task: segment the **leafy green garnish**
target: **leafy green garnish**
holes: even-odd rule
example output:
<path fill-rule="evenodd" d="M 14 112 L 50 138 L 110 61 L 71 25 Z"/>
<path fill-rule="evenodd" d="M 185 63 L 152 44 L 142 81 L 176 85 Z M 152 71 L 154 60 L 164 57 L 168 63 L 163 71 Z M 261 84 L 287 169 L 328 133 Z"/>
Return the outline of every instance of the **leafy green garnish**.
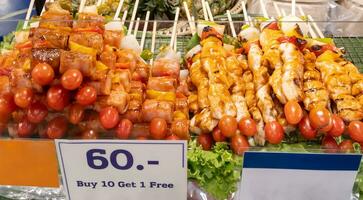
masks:
<path fill-rule="evenodd" d="M 216 143 L 216 144 L 211 151 L 204 151 L 201 147 L 197 145 L 196 140 L 189 142 L 188 159 L 188 178 L 197 181 L 197 183 L 217 200 L 227 199 L 229 195 L 237 190 L 237 184 L 240 179 L 240 176 L 242 168 L 242 158 L 235 155 L 229 149 L 227 143 Z"/>
<path fill-rule="evenodd" d="M 0 50 L 5 49 L 5 50 L 9 50 L 12 49 L 12 48 L 14 44 L 13 39 L 14 41 L 14 33 L 12 32 L 10 33 L 6 34 L 8 35 L 3 36 L 3 41 L 0 42 Z"/>
<path fill-rule="evenodd" d="M 197 33 L 196 32 L 188 42 L 186 46 L 186 50 L 188 51 L 195 47 L 195 46 L 199 45 L 200 41 L 200 39 Z"/>
<path fill-rule="evenodd" d="M 242 47 L 241 46 L 241 45 L 237 38 L 233 37 L 229 35 L 225 34 L 223 37 L 223 43 L 226 44 L 232 45 L 236 48 Z"/>
<path fill-rule="evenodd" d="M 244 24 L 241 28 L 243 30 L 245 30 L 250 27 L 248 24 Z"/>

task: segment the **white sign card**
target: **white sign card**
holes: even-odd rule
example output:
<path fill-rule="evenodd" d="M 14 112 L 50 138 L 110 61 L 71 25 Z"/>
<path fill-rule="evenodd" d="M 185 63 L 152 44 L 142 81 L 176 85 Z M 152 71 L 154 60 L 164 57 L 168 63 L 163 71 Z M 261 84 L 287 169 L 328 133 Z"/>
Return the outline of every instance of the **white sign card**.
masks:
<path fill-rule="evenodd" d="M 142 199 L 155 200 L 185 200 L 187 193 L 187 159 L 186 157 L 187 145 L 186 141 L 141 141 L 119 140 L 56 140 L 56 146 L 63 182 L 68 200 L 100 200 L 138 200 Z"/>
<path fill-rule="evenodd" d="M 238 200 L 332 200 L 337 200 L 350 199 L 354 182 L 360 163 L 362 155 L 356 154 L 323 154 L 301 153 L 287 153 L 265 152 L 245 152 L 244 157 L 241 183 L 238 193 Z"/>

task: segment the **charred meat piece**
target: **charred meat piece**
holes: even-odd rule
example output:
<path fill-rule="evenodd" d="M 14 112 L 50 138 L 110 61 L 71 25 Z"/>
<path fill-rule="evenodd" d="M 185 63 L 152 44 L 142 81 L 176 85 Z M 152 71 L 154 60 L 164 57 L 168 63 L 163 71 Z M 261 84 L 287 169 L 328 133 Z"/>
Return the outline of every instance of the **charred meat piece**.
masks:
<path fill-rule="evenodd" d="M 171 124 L 173 115 L 174 107 L 173 103 L 168 101 L 161 101 L 150 99 L 146 99 L 148 100 L 145 100 L 142 107 L 142 111 L 143 119 L 145 122 L 149 122 L 153 119 L 158 117 L 159 118 L 165 119 L 169 124 L 170 122 Z"/>
<path fill-rule="evenodd" d="M 149 90 L 153 90 L 167 92 L 175 92 L 177 82 L 175 78 L 169 77 L 150 77 L 148 81 L 147 88 Z"/>
<path fill-rule="evenodd" d="M 119 49 L 120 47 L 121 41 L 123 37 L 123 32 L 119 31 L 114 31 L 106 30 L 103 35 L 104 44 L 107 45 L 109 45 L 115 47 Z"/>
<path fill-rule="evenodd" d="M 92 48 L 96 50 L 98 54 L 102 53 L 103 49 L 103 38 L 101 34 L 94 32 L 74 32 L 70 35 L 69 40 L 70 42 L 74 42 L 81 45 Z"/>
<path fill-rule="evenodd" d="M 53 69 L 58 70 L 60 62 L 60 50 L 58 49 L 32 49 L 32 65 L 33 67 L 39 63 L 47 63 L 53 67 Z"/>
<path fill-rule="evenodd" d="M 62 49 L 60 57 L 60 73 L 64 73 L 67 70 L 72 68 L 80 70 L 84 76 L 90 76 L 91 74 L 91 70 L 94 66 L 94 63 L 93 58 L 91 55 L 79 53 L 78 52 L 64 51 Z"/>
<path fill-rule="evenodd" d="M 107 66 L 112 69 L 115 67 L 116 60 L 117 58 L 114 52 L 110 51 L 103 51 L 100 56 L 100 61 Z"/>
<path fill-rule="evenodd" d="M 78 20 L 74 22 L 73 27 L 76 29 L 87 29 L 100 30 L 104 30 L 104 17 L 100 15 L 89 13 L 79 13 Z"/>
<path fill-rule="evenodd" d="M 70 33 L 69 31 L 60 29 L 54 29 L 40 28 L 31 29 L 34 31 L 31 31 L 30 36 L 32 42 L 33 48 L 53 48 L 66 49 L 68 45 L 68 40 Z"/>

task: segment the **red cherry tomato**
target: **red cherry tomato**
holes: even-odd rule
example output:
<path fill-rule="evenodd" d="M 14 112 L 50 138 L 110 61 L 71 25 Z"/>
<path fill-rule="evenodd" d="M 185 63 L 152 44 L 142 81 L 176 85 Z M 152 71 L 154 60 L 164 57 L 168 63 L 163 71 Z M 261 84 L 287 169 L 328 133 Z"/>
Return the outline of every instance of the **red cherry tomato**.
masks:
<path fill-rule="evenodd" d="M 99 137 L 98 133 L 97 132 L 97 131 L 90 129 L 87 130 L 83 132 L 82 133 L 81 138 L 84 139 L 98 139 Z"/>
<path fill-rule="evenodd" d="M 247 149 L 248 151 L 249 145 L 249 144 L 247 140 L 244 136 L 237 134 L 231 138 L 231 147 L 234 153 L 238 155 L 242 155 Z"/>
<path fill-rule="evenodd" d="M 38 101 L 33 103 L 29 106 L 29 107 L 27 111 L 27 117 L 30 122 L 35 123 L 39 123 L 43 121 L 46 117 L 48 114 L 48 110 L 46 106 L 42 103 Z"/>
<path fill-rule="evenodd" d="M 327 135 L 323 138 L 322 143 L 322 147 L 326 153 L 336 153 L 338 150 L 338 145 L 334 138 L 329 135 Z"/>
<path fill-rule="evenodd" d="M 294 125 L 299 123 L 303 116 L 303 111 L 301 107 L 297 101 L 289 101 L 285 104 L 284 109 L 284 113 L 286 117 L 287 122 Z"/>
<path fill-rule="evenodd" d="M 150 134 L 151 138 L 158 140 L 164 139 L 166 137 L 167 131 L 167 121 L 166 123 L 165 119 L 159 118 L 155 118 L 151 120 L 150 125 Z"/>
<path fill-rule="evenodd" d="M 238 125 L 239 127 L 239 129 L 243 135 L 248 136 L 254 136 L 257 132 L 257 127 L 256 123 L 253 119 L 249 118 L 244 118 L 242 119 L 241 119 Z"/>
<path fill-rule="evenodd" d="M 119 114 L 116 108 L 112 107 L 113 106 L 107 106 L 109 107 L 102 108 L 102 109 L 99 114 L 99 119 L 102 126 L 106 129 L 111 129 L 115 127 L 119 122 Z"/>
<path fill-rule="evenodd" d="M 338 116 L 335 113 L 332 117 L 332 127 L 328 133 L 330 135 L 334 137 L 338 137 L 342 135 L 344 133 L 345 129 L 345 124 L 342 118 Z"/>
<path fill-rule="evenodd" d="M 311 124 L 311 125 L 314 129 L 318 129 L 320 130 L 329 127 L 331 122 L 331 113 L 325 108 L 314 108 L 310 111 L 309 116 L 309 117 Z M 327 131 L 329 131 L 328 129 Z M 326 129 L 325 130 L 326 132 Z"/>
<path fill-rule="evenodd" d="M 212 136 L 215 142 L 222 142 L 226 141 L 226 137 L 222 134 L 220 129 L 217 127 L 216 127 L 213 129 Z"/>
<path fill-rule="evenodd" d="M 50 108 L 55 110 L 57 111 L 61 111 L 68 105 L 70 100 L 70 96 L 69 91 L 65 89 L 61 86 L 60 85 L 57 85 L 50 87 L 48 90 L 46 98 L 47 102 L 47 104 Z"/>
<path fill-rule="evenodd" d="M 171 127 L 171 133 L 175 135 L 179 138 L 181 138 L 187 140 L 188 140 L 190 136 L 189 135 L 189 121 L 185 119 L 177 119 L 173 121 Z"/>
<path fill-rule="evenodd" d="M 343 153 L 353 153 L 354 151 L 353 144 L 351 140 L 348 139 L 343 141 L 339 144 L 339 151 Z"/>
<path fill-rule="evenodd" d="M 133 127 L 133 123 L 128 119 L 122 119 L 116 128 L 116 137 L 119 139 L 128 139 L 130 137 Z"/>
<path fill-rule="evenodd" d="M 69 69 L 62 75 L 61 79 L 61 83 L 64 88 L 69 90 L 73 90 L 78 88 L 81 84 L 83 80 L 83 76 L 81 72 L 77 69 Z"/>
<path fill-rule="evenodd" d="M 19 122 L 17 128 L 17 135 L 20 137 L 31 137 L 33 134 L 36 127 L 35 125 L 30 122 L 27 118 L 25 118 Z"/>
<path fill-rule="evenodd" d="M 0 115 L 4 115 L 7 116 L 11 113 L 16 110 L 17 107 L 14 101 L 14 97 L 12 93 L 6 93 L 0 96 Z"/>
<path fill-rule="evenodd" d="M 173 135 L 169 135 L 166 139 L 167 140 L 180 140 L 180 139 L 177 135 L 171 134 Z"/>
<path fill-rule="evenodd" d="M 70 123 L 75 124 L 75 125 L 78 124 L 83 120 L 84 116 L 84 107 L 76 103 L 76 104 L 71 105 L 69 109 L 69 113 L 68 118 Z"/>
<path fill-rule="evenodd" d="M 68 124 L 67 125 L 67 120 L 66 118 L 62 116 L 59 116 L 54 118 L 50 121 L 49 122 L 46 131 L 48 138 L 53 139 L 59 139 L 64 137 L 66 133 Z"/>
<path fill-rule="evenodd" d="M 222 133 L 225 137 L 233 137 L 236 133 L 238 125 L 237 121 L 234 117 L 228 116 L 223 116 L 220 120 L 218 124 L 218 126 Z"/>
<path fill-rule="evenodd" d="M 279 27 L 277 22 L 270 22 L 272 23 L 268 24 L 266 28 L 274 30 L 279 30 Z"/>
<path fill-rule="evenodd" d="M 50 84 L 53 81 L 54 77 L 54 71 L 52 67 L 49 64 L 45 63 L 38 63 L 33 69 L 31 74 L 34 82 L 42 86 Z"/>
<path fill-rule="evenodd" d="M 274 121 L 270 122 L 268 122 L 265 126 L 265 136 L 268 142 L 272 144 L 278 144 L 283 140 L 284 136 L 284 132 L 283 128 L 278 122 Z"/>
<path fill-rule="evenodd" d="M 360 143 L 362 143 L 363 141 L 363 122 L 359 121 L 354 121 L 350 122 L 350 123 L 348 127 L 348 132 L 351 138 L 356 141 Z"/>
<path fill-rule="evenodd" d="M 197 139 L 198 144 L 200 144 L 202 146 L 203 150 L 210 150 L 212 148 L 213 140 L 211 135 L 207 133 L 203 133 L 199 135 Z"/>
<path fill-rule="evenodd" d="M 317 130 L 312 128 L 311 123 L 310 125 L 310 120 L 308 116 L 304 116 L 300 122 L 299 123 L 299 129 L 302 136 L 306 139 L 311 140 L 315 138 L 316 138 L 317 134 Z"/>
<path fill-rule="evenodd" d="M 14 96 L 14 101 L 17 106 L 21 108 L 25 108 L 29 107 L 29 106 L 32 102 L 34 94 L 33 93 L 32 89 L 28 88 L 19 88 L 16 92 Z"/>
<path fill-rule="evenodd" d="M 85 86 L 78 91 L 76 97 L 77 102 L 81 105 L 83 105 L 85 106 L 93 104 L 96 101 L 97 97 L 97 90 L 92 86 L 88 85 L 86 86 Z"/>

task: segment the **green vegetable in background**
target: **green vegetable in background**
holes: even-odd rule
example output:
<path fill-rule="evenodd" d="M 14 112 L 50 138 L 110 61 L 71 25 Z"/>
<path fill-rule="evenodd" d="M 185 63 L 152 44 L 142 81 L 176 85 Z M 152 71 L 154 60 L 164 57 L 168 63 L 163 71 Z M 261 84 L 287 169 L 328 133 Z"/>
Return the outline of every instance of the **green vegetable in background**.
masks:
<path fill-rule="evenodd" d="M 218 200 L 227 199 L 229 195 L 237 190 L 237 184 L 240 179 L 240 176 L 242 168 L 242 158 L 235 155 L 231 151 L 226 143 L 217 143 L 211 151 L 205 151 L 194 141 L 189 142 L 188 159 L 188 178 L 196 181 L 203 189 L 214 197 Z"/>
<path fill-rule="evenodd" d="M 143 50 L 141 54 L 141 58 L 142 58 L 146 61 L 150 60 L 153 56 L 153 53 L 148 49 L 144 49 L 146 50 Z"/>
<path fill-rule="evenodd" d="M 14 37 L 14 33 L 12 32 L 4 36 L 3 37 L 3 41 L 0 42 L 0 51 L 4 49 L 7 50 L 11 50 L 13 48 L 14 42 L 13 43 Z"/>
<path fill-rule="evenodd" d="M 200 41 L 200 39 L 197 33 L 196 32 L 188 42 L 186 48 L 187 51 L 191 50 L 192 48 L 198 45 L 199 45 Z"/>

